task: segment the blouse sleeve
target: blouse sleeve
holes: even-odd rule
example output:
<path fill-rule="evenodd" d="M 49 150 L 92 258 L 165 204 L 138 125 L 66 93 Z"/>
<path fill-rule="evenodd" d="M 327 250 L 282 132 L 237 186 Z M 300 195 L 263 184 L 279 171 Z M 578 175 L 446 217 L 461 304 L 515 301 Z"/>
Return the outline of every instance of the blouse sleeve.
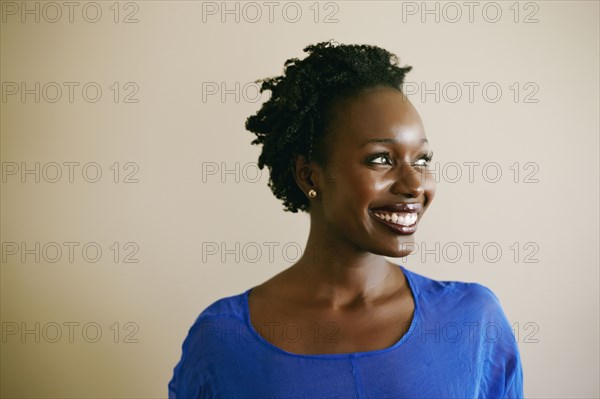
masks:
<path fill-rule="evenodd" d="M 201 314 L 190 329 L 182 345 L 182 354 L 180 360 L 174 369 L 172 378 L 168 385 L 168 399 L 202 399 L 207 398 L 206 389 L 204 385 L 205 377 L 202 372 L 206 360 L 203 353 L 203 347 L 200 335 L 205 318 Z"/>
<path fill-rule="evenodd" d="M 523 372 L 521 363 L 519 358 L 517 361 L 511 377 L 506 387 L 505 395 L 503 399 L 520 399 L 524 398 L 523 389 Z"/>
<path fill-rule="evenodd" d="M 496 346 L 493 352 L 496 364 L 496 366 L 503 370 L 505 384 L 504 385 L 504 392 L 501 397 L 503 399 L 523 399 L 523 370 L 517 341 L 509 321 L 501 305 L 500 301 L 493 291 L 481 284 L 476 284 L 483 288 L 491 300 L 490 319 L 495 324 L 499 324 L 502 332 L 501 337 L 495 344 Z"/>

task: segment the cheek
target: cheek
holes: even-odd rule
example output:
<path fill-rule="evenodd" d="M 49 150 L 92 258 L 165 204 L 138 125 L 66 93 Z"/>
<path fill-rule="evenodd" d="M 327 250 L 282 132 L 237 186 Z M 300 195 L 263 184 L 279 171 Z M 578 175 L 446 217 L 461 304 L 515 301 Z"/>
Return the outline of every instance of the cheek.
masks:
<path fill-rule="evenodd" d="M 329 183 L 327 191 L 328 196 L 326 207 L 329 215 L 343 216 L 347 220 L 355 219 L 348 217 L 352 214 L 359 218 L 361 214 L 367 214 L 367 208 L 383 185 L 368 174 L 363 173 L 359 173 L 348 168 L 346 171 L 338 173 L 335 180 Z"/>
<path fill-rule="evenodd" d="M 381 179 L 370 179 L 369 182 L 371 191 L 374 193 L 384 191 L 391 185 L 391 182 Z"/>
<path fill-rule="evenodd" d="M 436 188 L 436 183 L 433 176 L 429 177 L 429 175 L 423 185 L 425 197 L 426 197 L 425 210 L 429 206 L 435 196 Z"/>
<path fill-rule="evenodd" d="M 341 178 L 339 183 L 335 189 L 337 193 L 341 196 L 340 201 L 347 201 L 348 206 L 357 207 L 363 207 L 371 202 L 377 192 L 383 190 L 386 184 L 375 179 L 367 173 L 347 173 L 340 176 Z"/>

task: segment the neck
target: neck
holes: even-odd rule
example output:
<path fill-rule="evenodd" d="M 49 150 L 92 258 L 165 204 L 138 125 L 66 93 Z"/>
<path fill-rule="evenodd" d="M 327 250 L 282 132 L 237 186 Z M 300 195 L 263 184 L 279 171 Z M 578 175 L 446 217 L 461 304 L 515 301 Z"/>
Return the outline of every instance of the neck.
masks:
<path fill-rule="evenodd" d="M 322 225 L 311 216 L 311 227 L 305 251 L 300 260 L 292 267 L 305 286 L 309 286 L 312 298 L 321 305 L 331 309 L 353 308 L 368 305 L 398 289 L 398 267 L 381 256 L 362 250 Z"/>

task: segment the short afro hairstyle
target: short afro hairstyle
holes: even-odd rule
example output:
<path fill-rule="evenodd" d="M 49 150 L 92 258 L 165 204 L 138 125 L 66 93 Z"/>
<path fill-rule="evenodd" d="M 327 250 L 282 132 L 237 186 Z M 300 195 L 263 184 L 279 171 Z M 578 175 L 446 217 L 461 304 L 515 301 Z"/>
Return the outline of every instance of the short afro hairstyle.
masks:
<path fill-rule="evenodd" d="M 256 114 L 247 118 L 244 128 L 258 136 L 250 144 L 262 145 L 262 151 L 258 160 L 258 167 L 262 170 L 266 164 L 270 173 L 269 186 L 276 197 L 283 201 L 285 212 L 309 211 L 309 201 L 294 179 L 295 158 L 299 155 L 304 155 L 309 163 L 312 159 L 323 167 L 326 163 L 326 152 L 323 139 L 328 128 L 327 124 L 334 104 L 338 101 L 355 95 L 366 89 L 382 86 L 392 87 L 400 91 L 406 73 L 411 70 L 412 66 L 398 67 L 398 57 L 384 49 L 371 45 L 346 45 L 330 40 L 305 47 L 303 51 L 310 54 L 304 59 L 290 58 L 284 64 L 284 75 L 256 80 L 255 83 L 260 83 L 260 93 L 266 90 L 271 90 L 271 96 Z"/>

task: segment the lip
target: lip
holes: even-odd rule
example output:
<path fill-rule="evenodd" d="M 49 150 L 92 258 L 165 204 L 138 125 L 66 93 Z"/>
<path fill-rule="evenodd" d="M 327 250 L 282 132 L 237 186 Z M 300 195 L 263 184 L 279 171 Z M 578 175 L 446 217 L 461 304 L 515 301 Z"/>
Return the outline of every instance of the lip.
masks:
<path fill-rule="evenodd" d="M 422 211 L 422 205 L 419 203 L 398 203 L 394 204 L 391 204 L 370 208 L 369 212 L 372 218 L 379 222 L 395 233 L 401 235 L 409 235 L 416 232 L 417 226 L 419 220 L 418 217 Z M 377 211 L 399 212 L 408 213 L 417 213 L 417 219 L 413 225 L 409 226 L 404 226 L 385 221 L 373 215 Z"/>
<path fill-rule="evenodd" d="M 411 203 L 397 203 L 384 205 L 370 208 L 371 212 L 378 211 L 398 212 L 415 213 L 422 213 L 422 204 L 417 202 L 413 202 Z"/>

